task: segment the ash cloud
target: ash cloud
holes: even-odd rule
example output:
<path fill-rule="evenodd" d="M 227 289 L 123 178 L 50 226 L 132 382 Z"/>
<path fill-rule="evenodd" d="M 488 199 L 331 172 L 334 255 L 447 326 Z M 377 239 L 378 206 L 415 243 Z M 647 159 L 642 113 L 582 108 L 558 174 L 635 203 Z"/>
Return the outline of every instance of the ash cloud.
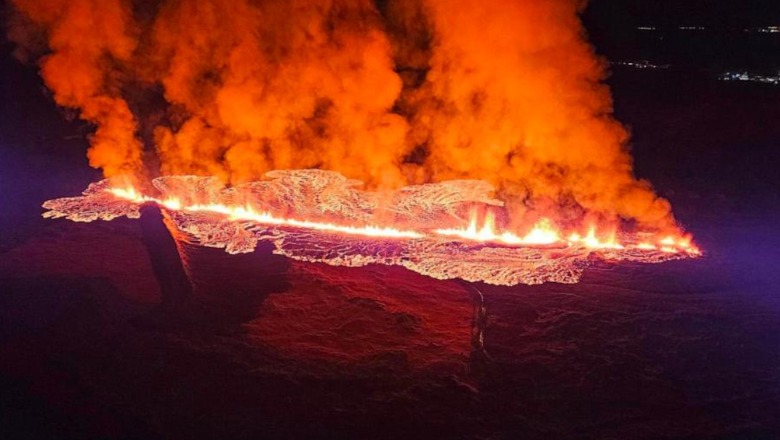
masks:
<path fill-rule="evenodd" d="M 669 203 L 655 195 L 649 183 L 634 178 L 626 130 L 613 118 L 610 92 L 603 82 L 605 67 L 588 42 L 578 15 L 586 3 L 572 0 L 389 0 L 377 2 L 362 0 L 163 0 L 11 0 L 15 10 L 7 31 L 21 55 L 38 55 L 42 75 L 59 105 L 75 108 L 96 127 L 88 154 L 92 166 L 101 168 L 108 177 L 132 175 L 143 180 L 158 174 L 214 175 L 233 184 L 259 179 L 270 169 L 319 168 L 337 171 L 377 189 L 458 178 L 487 180 L 496 186 L 514 224 L 529 224 L 542 214 L 562 223 L 631 220 L 648 229 L 675 229 Z M 138 97 L 159 94 L 153 106 Z"/>

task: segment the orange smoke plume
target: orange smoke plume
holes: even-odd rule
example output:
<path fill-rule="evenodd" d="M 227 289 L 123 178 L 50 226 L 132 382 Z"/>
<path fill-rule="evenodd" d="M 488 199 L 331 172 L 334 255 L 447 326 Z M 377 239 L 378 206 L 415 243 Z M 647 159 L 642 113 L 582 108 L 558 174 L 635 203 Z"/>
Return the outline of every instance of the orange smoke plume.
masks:
<path fill-rule="evenodd" d="M 226 0 L 168 2 L 163 5 L 151 31 L 155 54 L 162 60 L 157 78 L 164 85 L 166 99 L 186 111 L 185 122 L 179 127 L 158 127 L 156 139 L 165 174 L 205 173 L 222 175 L 235 182 L 261 178 L 267 170 L 317 167 L 342 171 L 376 186 L 397 186 L 404 182 L 399 170 L 399 158 L 403 155 L 406 120 L 390 111 L 401 90 L 401 79 L 394 73 L 389 43 L 382 29 L 381 17 L 371 1 L 275 1 L 257 2 Z"/>
<path fill-rule="evenodd" d="M 127 3 L 120 0 L 91 1 L 49 0 L 45 1 L 27 0 L 13 0 L 13 4 L 24 15 L 15 17 L 9 36 L 23 46 L 35 38 L 26 31 L 34 29 L 47 37 L 48 51 L 40 60 L 41 74 L 48 87 L 54 92 L 54 99 L 59 105 L 78 109 L 82 118 L 96 125 L 96 129 L 90 140 L 91 147 L 88 153 L 90 165 L 103 169 L 106 176 L 131 175 L 141 172 L 142 147 L 135 136 L 136 126 L 135 118 L 120 93 L 119 72 L 114 71 L 113 66 L 128 61 L 132 56 L 137 41 L 132 34 L 131 16 Z"/>
<path fill-rule="evenodd" d="M 568 0 L 534 1 L 423 0 L 432 28 L 429 68 L 425 83 L 410 97 L 414 142 L 429 145 L 429 156 L 422 166 L 433 180 L 476 177 L 492 181 L 515 208 L 536 211 L 552 210 L 561 216 L 573 210 L 562 207 L 580 207 L 593 216 L 631 218 L 647 225 L 666 227 L 673 224 L 668 202 L 655 196 L 649 184 L 633 178 L 631 158 L 625 147 L 628 135 L 624 128 L 612 118 L 612 104 L 608 88 L 601 82 L 605 75 L 604 65 L 587 42 L 578 15 L 584 2 Z"/>
<path fill-rule="evenodd" d="M 634 178 L 625 129 L 613 119 L 610 92 L 602 82 L 606 69 L 587 41 L 579 16 L 585 2 L 577 0 L 383 0 L 163 0 L 158 2 L 138 0 L 12 0 L 18 13 L 8 33 L 24 50 L 41 33 L 48 42 L 48 52 L 40 59 L 41 73 L 59 105 L 80 109 L 82 117 L 97 125 L 89 155 L 91 165 L 102 168 L 107 176 L 141 173 L 145 168 L 164 174 L 214 175 L 232 184 L 258 179 L 272 169 L 323 168 L 363 181 L 372 189 L 456 178 L 488 180 L 496 186 L 514 222 L 532 223 L 543 216 L 559 223 L 632 220 L 649 229 L 675 228 L 668 201 L 657 197 L 648 183 Z M 135 105 L 140 89 L 160 95 L 161 106 Z"/>

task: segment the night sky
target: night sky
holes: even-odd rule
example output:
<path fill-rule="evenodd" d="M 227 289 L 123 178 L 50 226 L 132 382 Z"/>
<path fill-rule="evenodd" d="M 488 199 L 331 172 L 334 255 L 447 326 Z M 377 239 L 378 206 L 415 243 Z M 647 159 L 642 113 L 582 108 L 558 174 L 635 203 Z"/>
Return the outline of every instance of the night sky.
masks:
<path fill-rule="evenodd" d="M 612 0 L 593 0 L 588 4 L 587 16 L 602 25 L 616 29 L 640 26 L 667 26 L 696 25 L 729 28 L 751 26 L 774 25 L 780 23 L 780 2 L 771 0 Z"/>

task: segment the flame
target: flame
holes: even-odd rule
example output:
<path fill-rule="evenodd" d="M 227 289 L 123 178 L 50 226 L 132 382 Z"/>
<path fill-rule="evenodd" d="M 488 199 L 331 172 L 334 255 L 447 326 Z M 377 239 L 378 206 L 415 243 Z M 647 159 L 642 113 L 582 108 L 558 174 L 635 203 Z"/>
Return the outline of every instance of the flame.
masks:
<path fill-rule="evenodd" d="M 173 197 L 160 199 L 142 194 L 132 187 L 126 188 L 111 188 L 106 190 L 119 198 L 141 204 L 146 203 L 154 203 L 172 211 L 212 213 L 225 216 L 229 221 L 249 221 L 267 225 L 274 225 L 361 236 L 400 239 L 413 239 L 454 237 L 469 241 L 492 243 L 514 246 L 579 246 L 595 250 L 624 249 L 628 248 L 644 251 L 659 251 L 667 253 L 686 253 L 693 256 L 702 254 L 692 243 L 692 238 L 688 236 L 679 237 L 665 236 L 654 243 L 645 241 L 632 244 L 624 244 L 620 243 L 614 230 L 607 234 L 598 234 L 596 226 L 592 225 L 584 236 L 574 231 L 566 239 L 549 218 L 542 218 L 523 236 L 510 231 L 502 231 L 497 228 L 495 216 L 491 211 L 487 213 L 481 225 L 476 214 L 472 214 L 469 224 L 466 228 L 446 228 L 425 232 L 399 229 L 385 226 L 373 225 L 356 226 L 280 217 L 266 212 L 258 212 L 250 206 L 231 206 L 217 203 L 197 204 L 186 204 L 180 199 Z"/>

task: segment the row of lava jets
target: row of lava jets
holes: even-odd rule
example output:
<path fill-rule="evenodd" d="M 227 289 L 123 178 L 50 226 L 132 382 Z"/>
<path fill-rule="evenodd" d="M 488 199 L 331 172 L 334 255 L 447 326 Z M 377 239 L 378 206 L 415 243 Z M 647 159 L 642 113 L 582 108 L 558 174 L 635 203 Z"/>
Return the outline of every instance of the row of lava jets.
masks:
<path fill-rule="evenodd" d="M 467 228 L 456 228 L 436 229 L 428 233 L 380 226 L 350 226 L 328 223 L 277 217 L 269 213 L 257 212 L 250 207 L 232 206 L 221 204 L 183 204 L 178 198 L 159 199 L 141 194 L 132 188 L 112 188 L 107 190 L 118 198 L 140 204 L 153 203 L 172 211 L 203 212 L 223 215 L 234 221 L 249 221 L 261 224 L 285 226 L 314 230 L 370 237 L 390 238 L 420 239 L 432 236 L 454 237 L 470 241 L 495 243 L 513 246 L 544 246 L 561 245 L 580 246 L 596 250 L 609 250 L 633 249 L 671 253 L 682 253 L 697 257 L 701 252 L 692 242 L 692 238 L 688 235 L 680 237 L 666 236 L 655 240 L 641 241 L 635 244 L 621 244 L 613 233 L 605 238 L 598 238 L 595 226 L 590 227 L 586 234 L 573 233 L 564 238 L 549 219 L 541 218 L 526 235 L 521 236 L 509 231 L 500 232 L 496 230 L 495 220 L 492 214 L 488 214 L 480 227 L 475 215 Z"/>

